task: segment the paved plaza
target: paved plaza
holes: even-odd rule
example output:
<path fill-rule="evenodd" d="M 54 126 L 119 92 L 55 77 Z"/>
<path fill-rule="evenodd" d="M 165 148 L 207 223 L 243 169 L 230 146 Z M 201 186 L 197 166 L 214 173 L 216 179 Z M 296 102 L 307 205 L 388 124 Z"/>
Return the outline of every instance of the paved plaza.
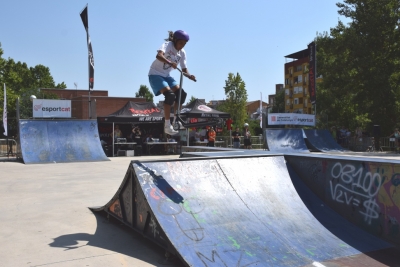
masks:
<path fill-rule="evenodd" d="M 0 222 L 0 241 L 2 245 L 0 252 L 0 266 L 30 266 L 34 267 L 43 266 L 55 266 L 60 267 L 69 266 L 133 266 L 137 267 L 158 266 L 166 266 L 163 262 L 165 251 L 145 238 L 130 229 L 115 222 L 108 221 L 106 217 L 92 213 L 87 207 L 101 206 L 107 203 L 114 195 L 121 183 L 131 160 L 175 159 L 180 155 L 168 156 L 122 157 L 110 158 L 112 161 L 100 162 L 45 164 L 26 165 L 22 163 L 13 161 L 0 161 L 0 201 L 1 205 Z M 182 266 L 178 260 L 167 266 Z"/>

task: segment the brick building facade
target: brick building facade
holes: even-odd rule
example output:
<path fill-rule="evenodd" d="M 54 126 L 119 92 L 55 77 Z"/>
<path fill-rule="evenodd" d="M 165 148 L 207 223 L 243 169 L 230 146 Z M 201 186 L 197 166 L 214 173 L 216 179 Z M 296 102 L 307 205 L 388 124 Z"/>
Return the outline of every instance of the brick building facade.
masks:
<path fill-rule="evenodd" d="M 106 116 L 122 108 L 128 101 L 139 102 L 145 102 L 145 98 L 127 97 L 108 97 L 108 91 L 104 90 L 94 90 L 90 92 L 91 110 L 91 118 L 95 119 L 99 116 Z M 57 95 L 60 99 L 71 100 L 71 117 L 77 119 L 89 119 L 89 97 L 88 90 L 59 89 L 51 89 L 45 88 L 40 91 Z"/>

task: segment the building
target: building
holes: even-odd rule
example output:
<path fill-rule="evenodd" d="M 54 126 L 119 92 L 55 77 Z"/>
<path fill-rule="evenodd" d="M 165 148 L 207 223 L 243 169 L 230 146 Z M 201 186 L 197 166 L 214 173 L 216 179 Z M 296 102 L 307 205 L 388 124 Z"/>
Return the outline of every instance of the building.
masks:
<path fill-rule="evenodd" d="M 268 95 L 268 107 L 271 108 L 274 106 L 275 106 L 275 99 L 277 94 L 284 89 L 284 85 L 282 84 L 276 84 L 275 87 L 275 94 Z"/>
<path fill-rule="evenodd" d="M 259 116 L 260 100 L 254 100 L 256 101 L 251 101 L 246 103 L 246 112 L 249 118 L 252 119 L 257 119 Z M 261 106 L 262 104 L 262 109 L 264 109 L 268 108 L 268 103 L 262 101 Z"/>
<path fill-rule="evenodd" d="M 91 108 L 91 118 L 95 119 L 99 116 L 106 116 L 122 108 L 128 101 L 141 102 L 145 102 L 145 98 L 127 97 L 108 97 L 108 91 L 104 90 L 93 90 L 90 92 Z M 62 89 L 44 88 L 39 91 L 57 95 L 60 99 L 71 100 L 71 117 L 77 119 L 89 119 L 89 95 L 88 90 Z M 40 95 L 36 97 L 40 98 Z"/>
<path fill-rule="evenodd" d="M 308 75 L 309 53 L 309 49 L 305 49 L 295 53 L 285 56 L 286 59 L 292 59 L 292 61 L 285 64 L 284 66 L 285 84 L 284 82 L 285 98 L 285 113 L 297 113 L 312 114 L 313 111 L 308 90 Z"/>

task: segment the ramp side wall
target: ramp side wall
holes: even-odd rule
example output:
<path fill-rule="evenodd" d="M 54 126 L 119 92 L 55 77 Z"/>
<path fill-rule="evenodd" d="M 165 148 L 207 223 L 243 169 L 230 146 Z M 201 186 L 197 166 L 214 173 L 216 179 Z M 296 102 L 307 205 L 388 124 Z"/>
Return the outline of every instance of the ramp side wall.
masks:
<path fill-rule="evenodd" d="M 285 157 L 288 163 L 308 187 L 328 205 L 342 216 L 360 228 L 370 233 L 394 244 L 400 246 L 400 229 L 399 225 L 400 217 L 400 164 L 395 162 L 377 162 L 357 159 L 351 160 L 342 157 L 332 158 L 324 158 L 287 155 Z"/>

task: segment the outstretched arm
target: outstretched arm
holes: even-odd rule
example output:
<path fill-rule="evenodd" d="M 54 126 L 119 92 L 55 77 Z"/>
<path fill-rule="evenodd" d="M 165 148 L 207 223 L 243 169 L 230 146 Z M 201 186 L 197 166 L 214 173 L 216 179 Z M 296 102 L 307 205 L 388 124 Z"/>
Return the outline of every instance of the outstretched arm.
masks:
<path fill-rule="evenodd" d="M 187 77 L 192 80 L 195 81 L 196 81 L 196 77 L 193 75 L 192 75 L 189 73 L 187 68 L 183 68 L 182 71 L 187 74 Z"/>

